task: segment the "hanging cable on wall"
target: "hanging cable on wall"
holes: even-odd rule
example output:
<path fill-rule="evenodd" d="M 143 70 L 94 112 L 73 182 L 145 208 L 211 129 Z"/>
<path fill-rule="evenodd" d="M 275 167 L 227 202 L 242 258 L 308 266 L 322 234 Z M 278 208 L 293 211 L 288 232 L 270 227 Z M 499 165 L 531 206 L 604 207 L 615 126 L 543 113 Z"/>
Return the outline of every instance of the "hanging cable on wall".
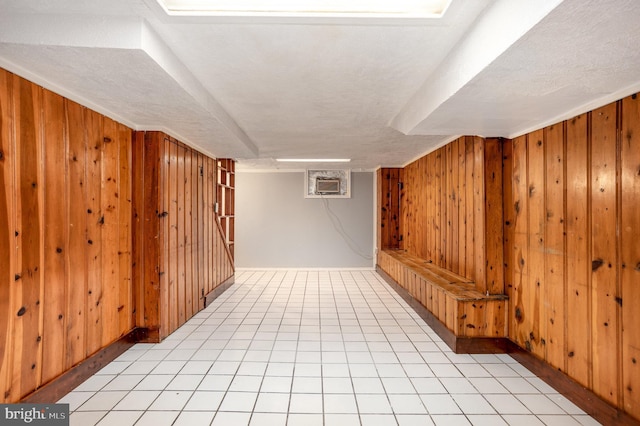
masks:
<path fill-rule="evenodd" d="M 331 209 L 327 198 L 320 194 L 322 199 L 325 212 L 329 218 L 334 228 L 343 239 L 351 250 L 357 255 L 367 260 L 373 260 L 373 256 L 367 254 L 362 251 L 358 245 L 349 234 L 345 230 L 340 219 Z"/>

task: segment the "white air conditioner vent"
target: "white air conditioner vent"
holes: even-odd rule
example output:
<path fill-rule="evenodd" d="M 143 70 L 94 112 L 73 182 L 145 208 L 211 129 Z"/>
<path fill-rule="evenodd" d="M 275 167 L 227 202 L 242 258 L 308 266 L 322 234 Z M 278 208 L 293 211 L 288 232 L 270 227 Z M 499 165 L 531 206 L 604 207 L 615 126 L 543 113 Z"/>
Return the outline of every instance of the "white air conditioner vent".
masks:
<path fill-rule="evenodd" d="M 316 194 L 340 194 L 340 179 L 320 178 L 316 178 Z"/>
<path fill-rule="evenodd" d="M 304 196 L 307 198 L 350 198 L 350 170 L 326 170 L 307 170 L 305 174 L 305 192 Z"/>

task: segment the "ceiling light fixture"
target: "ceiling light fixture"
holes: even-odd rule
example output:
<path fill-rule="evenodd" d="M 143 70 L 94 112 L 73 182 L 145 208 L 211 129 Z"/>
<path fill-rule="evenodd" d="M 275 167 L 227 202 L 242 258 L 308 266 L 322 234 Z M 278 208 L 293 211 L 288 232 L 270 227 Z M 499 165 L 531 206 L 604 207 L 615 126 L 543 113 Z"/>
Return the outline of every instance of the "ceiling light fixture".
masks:
<path fill-rule="evenodd" d="M 352 160 L 350 159 L 306 159 L 286 158 L 279 158 L 275 160 L 278 162 L 292 162 L 315 163 L 342 163 L 349 162 Z"/>
<path fill-rule="evenodd" d="M 169 15 L 198 16 L 239 16 L 316 17 L 320 16 L 335 17 L 381 17 L 438 18 L 443 16 L 452 0 L 297 0 L 156 0 Z"/>

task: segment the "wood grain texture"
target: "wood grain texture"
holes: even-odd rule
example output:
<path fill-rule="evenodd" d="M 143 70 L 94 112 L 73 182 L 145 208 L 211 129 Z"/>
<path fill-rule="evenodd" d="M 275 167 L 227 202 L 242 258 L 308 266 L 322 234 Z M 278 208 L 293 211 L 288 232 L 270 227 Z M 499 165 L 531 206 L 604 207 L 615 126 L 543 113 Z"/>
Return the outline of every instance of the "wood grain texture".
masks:
<path fill-rule="evenodd" d="M 621 143 L 621 222 L 620 226 L 621 234 L 621 287 L 620 302 L 622 306 L 622 380 L 624 409 L 636 418 L 640 418 L 640 326 L 640 314 L 637 304 L 640 299 L 640 246 L 637 239 L 640 234 L 640 215 L 638 211 L 640 204 L 640 99 L 637 95 L 623 99 L 621 107 L 622 120 Z"/>
<path fill-rule="evenodd" d="M 544 128 L 545 148 L 545 212 L 546 220 L 544 230 L 545 249 L 544 292 L 541 296 L 546 301 L 544 305 L 542 319 L 546 325 L 545 336 L 545 359 L 553 366 L 562 371 L 566 371 L 565 324 L 563 320 L 565 316 L 565 252 L 565 184 L 564 123 Z"/>
<path fill-rule="evenodd" d="M 87 143 L 84 125 L 84 108 L 76 103 L 65 100 L 67 128 L 67 189 L 66 206 L 68 213 L 68 246 L 65 251 L 67 278 L 66 342 L 64 371 L 82 361 L 85 357 L 87 318 L 87 291 L 88 269 L 87 236 L 87 214 L 84 207 L 88 205 L 87 192 Z"/>
<path fill-rule="evenodd" d="M 216 192 L 212 160 L 161 133 L 135 133 L 125 126 L 1 69 L 0 71 L 0 401 L 13 403 L 63 375 L 93 355 L 99 353 L 137 326 L 146 328 L 144 335 L 159 341 L 204 306 L 206 293 L 201 270 L 220 264 L 220 275 L 205 288 L 212 289 L 233 276 L 233 263 L 218 226 L 210 226 L 211 235 L 203 236 L 201 222 L 208 220 L 214 225 L 213 196 L 209 196 L 207 206 L 196 198 Z M 176 272 L 180 292 L 169 298 L 166 271 Z M 200 258 L 196 245 L 206 238 L 211 241 L 207 252 L 212 258 Z M 201 178 L 201 165 L 209 164 L 210 176 Z M 174 237 L 177 256 L 169 250 L 169 237 Z M 175 212 L 171 219 L 168 211 L 173 199 Z M 173 147 L 174 164 L 166 163 Z M 208 277 L 216 278 L 215 272 L 207 270 Z M 172 258 L 178 263 L 169 268 L 168 263 Z M 173 191 L 169 191 L 170 182 L 176 182 Z M 228 205 L 233 207 L 234 201 L 228 196 Z"/>
<path fill-rule="evenodd" d="M 503 140 L 499 138 L 489 138 L 485 140 L 484 165 L 484 208 L 482 212 L 484 219 L 484 227 L 485 254 L 484 258 L 486 283 L 484 290 L 490 294 L 505 294 L 503 260 L 504 256 L 503 249 L 503 198 L 502 193 L 503 171 Z"/>
<path fill-rule="evenodd" d="M 487 295 L 477 291 L 473 282 L 457 274 L 430 263 L 426 263 L 420 258 L 401 250 L 386 249 L 379 253 L 379 267 L 417 300 L 436 318 L 449 330 L 459 337 L 505 337 L 507 333 L 505 317 L 506 305 L 506 297 L 497 295 Z"/>
<path fill-rule="evenodd" d="M 565 321 L 567 326 L 567 373 L 583 386 L 591 386 L 591 335 L 590 306 L 591 302 L 590 279 L 590 246 L 589 175 L 590 153 L 588 135 L 588 115 L 584 114 L 567 121 L 566 188 L 566 217 L 567 291 L 567 304 L 566 319 L 571 315 L 571 321 Z"/>
<path fill-rule="evenodd" d="M 119 215 L 118 220 L 118 241 L 117 250 L 119 266 L 119 296 L 117 308 L 118 316 L 118 337 L 126 335 L 134 326 L 134 313 L 135 309 L 133 301 L 132 276 L 132 161 L 132 130 L 123 125 L 118 123 L 117 130 L 117 135 L 119 151 L 118 164 L 118 190 L 117 194 Z"/>
<path fill-rule="evenodd" d="M 11 386 L 13 339 L 13 323 L 14 319 L 11 288 L 15 278 L 15 253 L 13 249 L 16 228 L 14 207 L 16 190 L 14 177 L 15 169 L 14 127 L 13 90 L 13 75 L 5 72 L 0 72 L 0 401 L 4 403 L 11 402 Z"/>
<path fill-rule="evenodd" d="M 87 356 L 120 337 L 119 323 L 103 318 L 102 312 L 117 312 L 120 306 L 117 298 L 104 297 L 103 266 L 113 264 L 105 259 L 118 259 L 120 235 L 116 232 L 113 246 L 102 246 L 102 203 L 109 199 L 102 195 L 108 186 L 103 180 L 104 132 L 102 116 L 8 72 L 0 69 L 0 177 L 2 184 L 0 195 L 0 239 L 11 239 L 0 245 L 5 252 L 0 254 L 3 277 L 0 281 L 0 298 L 5 306 L 0 315 L 0 388 L 4 402 L 15 402 L 84 360 Z M 116 153 L 122 149 L 117 138 L 113 141 Z M 129 174 L 130 166 L 126 163 L 119 173 Z M 113 187 L 113 198 L 121 189 Z M 127 235 L 120 240 L 130 244 Z M 117 276 L 112 281 L 118 284 L 121 278 Z M 131 131 L 120 125 L 124 133 Z"/>
<path fill-rule="evenodd" d="M 512 279 L 513 289 L 509 302 L 514 305 L 512 322 L 509 329 L 510 337 L 516 344 L 529 350 L 531 349 L 527 324 L 531 321 L 529 312 L 525 310 L 525 303 L 529 297 L 527 290 L 529 282 L 529 236 L 528 213 L 528 184 L 527 153 L 528 137 L 524 135 L 513 140 L 512 145 L 513 158 L 512 163 L 512 197 L 504 202 L 513 207 L 513 235 L 509 237 L 512 242 L 512 251 L 509 255 L 509 261 L 512 265 L 513 275 Z"/>
<path fill-rule="evenodd" d="M 42 284 L 44 288 L 43 307 L 43 332 L 46 337 L 43 342 L 42 382 L 47 382 L 63 372 L 65 368 L 66 317 L 67 289 L 66 271 L 67 265 L 65 257 L 68 245 L 67 210 L 66 190 L 68 173 L 66 165 L 65 114 L 64 99 L 46 90 L 43 94 L 44 138 L 43 148 L 44 170 L 44 212 L 45 222 L 43 240 L 44 248 L 44 271 L 46 271 L 46 282 Z"/>
<path fill-rule="evenodd" d="M 22 79 L 14 79 L 14 109 L 16 124 L 15 142 L 16 150 L 16 188 L 17 192 L 16 205 L 16 272 L 14 287 L 12 314 L 16 316 L 13 327 L 14 336 L 12 388 L 13 398 L 37 387 L 40 383 L 42 344 L 41 334 L 42 296 L 42 254 L 41 249 L 43 240 L 42 211 L 42 194 L 43 182 L 41 166 L 42 154 L 42 135 L 41 128 L 42 92 L 40 88 Z"/>
<path fill-rule="evenodd" d="M 117 130 L 117 122 L 105 117 L 102 121 L 103 126 L 101 134 L 102 138 L 99 142 L 102 152 L 101 174 L 102 190 L 98 225 L 101 229 L 102 236 L 101 240 L 102 254 L 102 289 L 101 298 L 97 301 L 101 306 L 102 337 L 100 347 L 106 346 L 114 340 L 115 336 L 119 336 L 119 321 L 118 310 L 120 283 L 120 275 L 118 254 L 119 234 L 119 183 L 118 179 L 119 169 L 118 165 L 119 153 Z"/>
<path fill-rule="evenodd" d="M 592 268 L 592 300 L 593 386 L 594 392 L 606 400 L 614 404 L 618 404 L 618 386 L 617 379 L 618 363 L 617 352 L 620 348 L 618 332 L 617 274 L 616 270 L 617 254 L 616 234 L 617 220 L 616 183 L 616 128 L 617 104 L 611 104 L 592 112 L 591 176 L 592 234 L 591 254 Z"/>
<path fill-rule="evenodd" d="M 504 262 L 504 283 L 505 293 L 509 299 L 506 316 L 507 322 L 507 331 L 508 329 L 510 338 L 516 325 L 515 312 L 515 293 L 514 289 L 515 269 L 516 265 L 515 261 L 514 240 L 515 230 L 514 226 L 516 213 L 513 201 L 513 191 L 514 183 L 512 178 L 514 170 L 513 147 L 513 140 L 505 140 L 503 143 L 503 175 L 508 178 L 503 178 L 502 187 L 502 197 L 504 220 L 503 234 L 504 242 L 503 252 Z"/>
<path fill-rule="evenodd" d="M 202 154 L 161 132 L 134 132 L 133 162 L 139 169 L 134 171 L 133 215 L 137 224 L 142 219 L 145 226 L 136 226 L 132 256 L 135 260 L 133 291 L 133 297 L 136 301 L 136 310 L 144 311 L 144 317 L 136 316 L 136 325 L 153 331 L 148 334 L 147 341 L 159 341 L 166 337 L 205 306 L 205 296 L 233 275 L 233 266 L 220 229 L 215 224 L 213 209 L 215 187 L 214 160 Z M 215 272 L 220 264 L 221 273 Z"/>
<path fill-rule="evenodd" d="M 504 192 L 505 220 L 514 224 L 505 225 L 505 272 L 511 300 L 509 337 L 517 344 L 555 368 L 562 371 L 609 403 L 640 419 L 636 384 L 639 379 L 637 367 L 640 336 L 635 325 L 638 321 L 636 305 L 640 299 L 637 289 L 638 277 L 638 214 L 640 159 L 636 137 L 640 130 L 637 94 L 563 122 L 514 139 L 509 161 L 505 162 Z M 541 149 L 537 148 L 538 141 L 542 142 Z"/>
<path fill-rule="evenodd" d="M 90 356 L 101 348 L 103 328 L 102 313 L 103 304 L 101 304 L 103 286 L 102 249 L 102 227 L 100 223 L 102 215 L 101 199 L 102 195 L 102 171 L 102 147 L 103 143 L 102 130 L 102 116 L 85 108 L 84 124 L 87 137 L 87 168 L 86 173 L 87 177 L 86 186 L 88 192 L 87 196 L 86 213 L 87 232 L 85 249 L 87 253 L 88 262 L 87 293 L 87 320 L 85 357 Z"/>
<path fill-rule="evenodd" d="M 177 265 L 176 282 L 177 298 L 176 305 L 178 326 L 182 325 L 186 320 L 186 260 L 185 235 L 186 222 L 185 179 L 185 161 L 186 151 L 185 147 L 181 145 L 177 145 L 177 176 L 175 177 L 177 189 L 176 203 L 177 207 L 177 249 L 176 253 Z"/>
<path fill-rule="evenodd" d="M 474 163 L 473 186 L 473 203 L 474 237 L 472 243 L 474 246 L 474 273 L 473 278 L 476 288 L 479 292 L 484 293 L 488 290 L 486 271 L 487 262 L 485 224 L 486 226 L 485 195 L 485 172 L 486 168 L 485 161 L 485 139 L 478 137 L 474 137 Z"/>
<path fill-rule="evenodd" d="M 529 279 L 526 291 L 524 310 L 525 314 L 529 319 L 526 324 L 532 352 L 539 357 L 544 357 L 546 350 L 546 324 L 543 320 L 544 314 L 544 306 L 543 297 L 545 290 L 545 262 L 545 160 L 545 145 L 543 129 L 528 134 L 528 150 L 527 154 L 528 170 L 527 194 L 528 200 L 529 258 Z"/>
<path fill-rule="evenodd" d="M 413 162 L 398 172 L 404 185 L 401 207 L 390 211 L 400 211 L 400 227 L 403 231 L 402 247 L 410 253 L 474 281 L 479 291 L 494 294 L 504 294 L 502 259 L 502 141 L 498 139 L 486 139 L 478 137 L 462 137 Z M 383 248 L 396 248 L 395 244 L 383 244 Z M 393 194 L 390 190 L 381 188 L 382 194 Z M 383 201 L 381 208 L 387 209 L 390 204 Z M 388 238 L 383 227 L 381 239 Z M 390 214 L 383 210 L 380 217 L 386 217 Z M 396 175 L 388 173 L 391 179 Z M 487 144 L 491 147 L 485 152 Z"/>

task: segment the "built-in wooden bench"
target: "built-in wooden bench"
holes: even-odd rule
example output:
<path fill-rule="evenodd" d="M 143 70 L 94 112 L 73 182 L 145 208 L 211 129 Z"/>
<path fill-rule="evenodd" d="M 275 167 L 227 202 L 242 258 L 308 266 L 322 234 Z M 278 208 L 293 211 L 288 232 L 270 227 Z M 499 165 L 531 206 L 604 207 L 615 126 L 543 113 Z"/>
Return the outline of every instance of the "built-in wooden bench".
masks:
<path fill-rule="evenodd" d="M 378 252 L 378 265 L 384 271 L 451 331 L 458 337 L 507 337 L 506 307 L 507 295 L 488 295 L 477 291 L 473 282 L 463 277 L 410 254 L 402 250 L 392 250 L 386 249 Z"/>

